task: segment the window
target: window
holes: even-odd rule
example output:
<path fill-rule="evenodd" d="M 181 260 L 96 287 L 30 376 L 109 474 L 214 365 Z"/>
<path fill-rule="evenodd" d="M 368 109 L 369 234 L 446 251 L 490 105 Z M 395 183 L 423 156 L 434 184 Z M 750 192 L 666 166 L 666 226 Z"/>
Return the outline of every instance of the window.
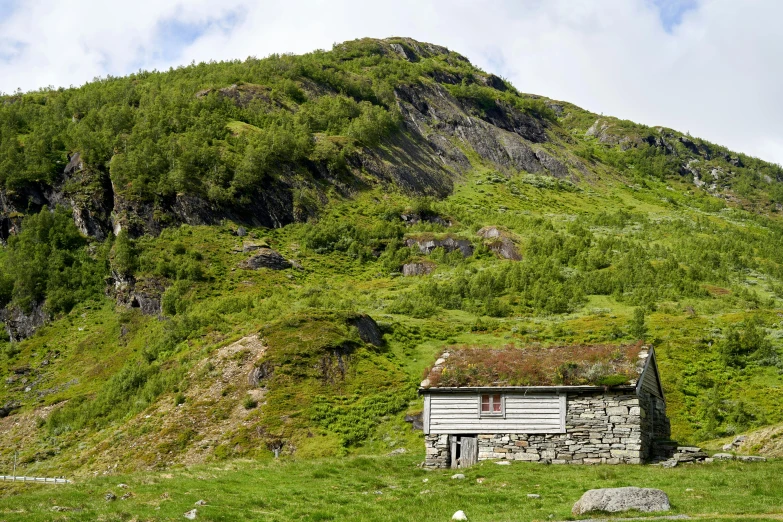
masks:
<path fill-rule="evenodd" d="M 504 416 L 504 402 L 501 394 L 482 394 L 480 398 L 480 416 Z"/>

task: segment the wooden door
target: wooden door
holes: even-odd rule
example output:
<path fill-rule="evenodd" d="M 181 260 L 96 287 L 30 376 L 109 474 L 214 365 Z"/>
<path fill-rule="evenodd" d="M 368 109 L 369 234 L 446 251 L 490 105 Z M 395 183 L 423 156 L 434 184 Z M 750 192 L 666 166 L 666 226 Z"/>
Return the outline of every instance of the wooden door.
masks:
<path fill-rule="evenodd" d="M 459 466 L 460 446 L 459 437 L 455 435 L 449 435 L 450 449 L 450 468 L 458 468 Z"/>
<path fill-rule="evenodd" d="M 477 463 L 478 453 L 477 437 L 468 437 L 462 436 L 460 442 L 461 442 L 460 453 L 460 467 L 463 468 L 469 467 Z"/>

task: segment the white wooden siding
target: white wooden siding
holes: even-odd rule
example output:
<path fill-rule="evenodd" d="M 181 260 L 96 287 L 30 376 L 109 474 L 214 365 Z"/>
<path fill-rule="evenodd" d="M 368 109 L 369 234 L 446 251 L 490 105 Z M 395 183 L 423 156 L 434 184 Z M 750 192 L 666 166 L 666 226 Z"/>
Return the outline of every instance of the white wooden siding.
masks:
<path fill-rule="evenodd" d="M 424 425 L 430 434 L 465 434 L 522 433 L 565 433 L 565 395 L 550 394 L 526 395 L 519 393 L 504 393 L 505 416 L 480 416 L 480 393 L 468 393 L 434 393 L 425 395 L 425 414 Z"/>

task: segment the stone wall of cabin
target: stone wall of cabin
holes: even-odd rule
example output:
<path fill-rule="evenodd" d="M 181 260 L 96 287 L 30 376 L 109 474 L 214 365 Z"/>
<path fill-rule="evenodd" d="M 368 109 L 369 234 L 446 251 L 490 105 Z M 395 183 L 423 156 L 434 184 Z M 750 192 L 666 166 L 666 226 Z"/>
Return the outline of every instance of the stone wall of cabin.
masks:
<path fill-rule="evenodd" d="M 643 418 L 647 417 L 640 402 L 640 398 L 634 394 L 587 395 L 569 394 L 567 399 L 566 434 L 478 434 L 478 460 L 494 459 L 526 461 L 559 464 L 638 464 L 647 458 L 651 441 L 643 432 Z M 448 435 L 427 435 L 425 441 L 427 455 L 425 465 L 429 467 L 448 467 L 450 462 Z"/>
<path fill-rule="evenodd" d="M 431 468 L 446 468 L 450 467 L 450 458 L 449 435 L 445 434 L 434 434 L 430 435 L 425 435 L 425 447 L 426 451 L 425 462 L 425 466 Z"/>

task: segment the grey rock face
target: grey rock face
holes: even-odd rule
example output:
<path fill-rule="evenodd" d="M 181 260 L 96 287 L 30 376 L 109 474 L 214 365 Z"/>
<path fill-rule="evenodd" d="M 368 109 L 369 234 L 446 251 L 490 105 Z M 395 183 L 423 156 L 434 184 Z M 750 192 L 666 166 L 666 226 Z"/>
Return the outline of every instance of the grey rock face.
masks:
<path fill-rule="evenodd" d="M 49 319 L 49 315 L 44 309 L 43 303 L 39 303 L 34 305 L 30 311 L 26 312 L 19 308 L 15 307 L 0 310 L 0 321 L 5 322 L 6 331 L 11 341 L 20 341 L 32 335 L 38 328 L 46 323 Z"/>
<path fill-rule="evenodd" d="M 410 276 L 417 276 L 426 275 L 430 273 L 435 269 L 435 265 L 431 263 L 410 263 L 404 265 L 402 270 L 403 276 L 409 277 Z"/>
<path fill-rule="evenodd" d="M 631 487 L 607 488 L 590 490 L 584 493 L 582 497 L 576 502 L 572 509 L 573 515 L 579 515 L 593 511 L 614 512 L 626 511 L 632 509 L 644 512 L 668 511 L 670 507 L 669 499 L 665 492 L 658 489 Z"/>
<path fill-rule="evenodd" d="M 490 239 L 494 240 L 487 245 L 491 250 L 501 257 L 508 259 L 519 261 L 522 257 L 513 241 L 505 234 L 495 226 L 489 226 L 483 228 L 478 231 L 478 235 L 486 239 Z"/>
<path fill-rule="evenodd" d="M 360 314 L 348 322 L 358 329 L 360 338 L 367 343 L 376 346 L 381 346 L 383 343 L 382 333 L 377 324 L 369 315 L 364 314 Z"/>
<path fill-rule="evenodd" d="M 440 239 L 419 240 L 410 238 L 406 240 L 406 246 L 411 247 L 417 247 L 422 254 L 429 254 L 437 248 L 442 248 L 447 252 L 458 250 L 462 253 L 463 257 L 469 257 L 473 255 L 473 246 L 470 241 L 466 240 L 450 238 Z"/>
<path fill-rule="evenodd" d="M 281 270 L 289 268 L 292 266 L 290 262 L 277 252 L 268 248 L 260 248 L 255 255 L 239 264 L 241 268 L 243 268 L 255 270 L 261 268 L 267 268 L 275 270 Z"/>

